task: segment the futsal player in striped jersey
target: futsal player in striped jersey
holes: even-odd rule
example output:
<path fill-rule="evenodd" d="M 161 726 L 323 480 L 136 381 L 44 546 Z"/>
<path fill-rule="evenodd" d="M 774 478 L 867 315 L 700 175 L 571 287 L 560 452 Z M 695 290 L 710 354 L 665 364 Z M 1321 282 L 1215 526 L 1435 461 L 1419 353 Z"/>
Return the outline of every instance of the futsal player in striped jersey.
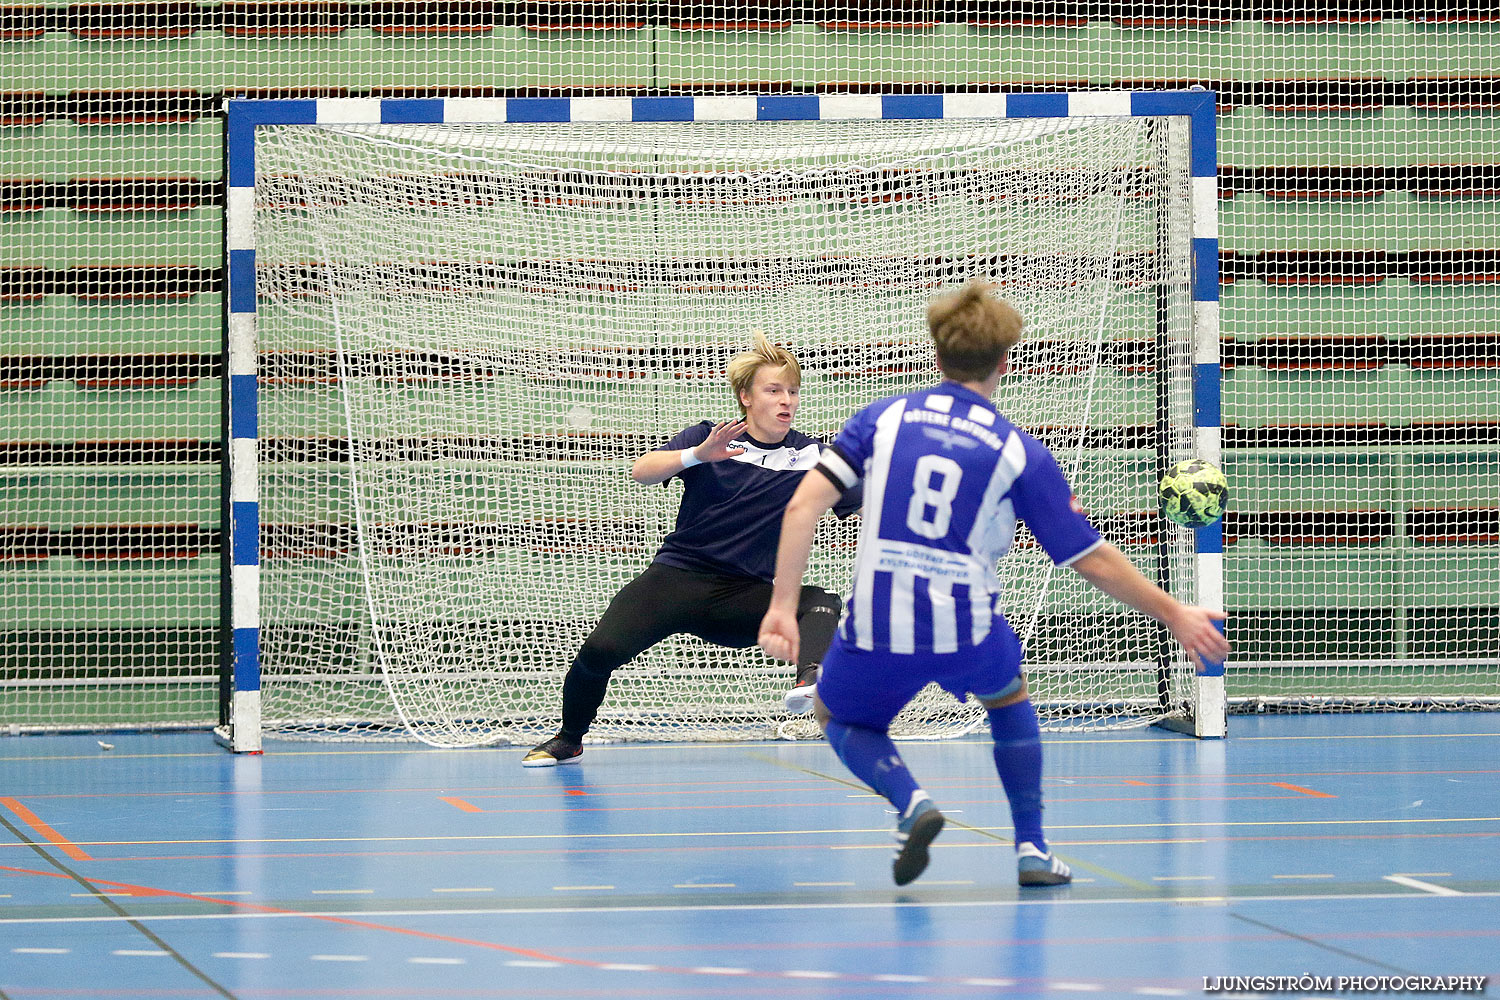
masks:
<path fill-rule="evenodd" d="M 862 483 L 865 501 L 851 597 L 837 636 L 824 658 L 813 707 L 833 749 L 850 771 L 891 802 L 898 816 L 893 878 L 903 886 L 927 868 L 930 844 L 944 826 L 944 817 L 910 773 L 887 732 L 892 718 L 930 681 L 961 699 L 972 693 L 988 712 L 995 762 L 1013 819 L 1020 885 L 1059 885 L 1071 880 L 1070 868 L 1049 849 L 1042 826 L 1042 753 L 1037 715 L 1028 698 L 1019 639 L 1003 615 L 996 563 L 1011 547 L 1018 520 L 1024 521 L 1054 563 L 1071 567 L 1097 588 L 1165 624 L 1200 668 L 1227 656 L 1228 644 L 1214 623 L 1222 613 L 1182 604 L 1144 577 L 1118 549 L 1102 539 L 1081 511 L 1049 450 L 997 412 L 989 400 L 1021 335 L 1022 317 L 985 282 L 973 280 L 928 302 L 927 318 L 943 380 L 931 389 L 880 399 L 852 416 L 791 500 L 784 516 L 771 603 L 761 627 L 760 646 L 773 657 L 797 660 L 800 645 L 794 612 L 816 521 L 838 497 Z"/>
<path fill-rule="evenodd" d="M 557 735 L 526 753 L 521 763 L 527 767 L 547 767 L 579 761 L 584 737 L 595 720 L 613 671 L 671 634 L 688 633 L 718 645 L 740 648 L 756 645 L 758 627 L 769 601 L 775 555 L 785 507 L 807 473 L 816 466 L 824 445 L 791 427 L 799 404 L 801 372 L 795 357 L 757 332 L 753 349 L 733 357 L 726 372 L 742 417 L 716 424 L 706 420 L 683 430 L 664 445 L 636 459 L 631 476 L 647 486 L 680 478 L 684 487 L 676 521 L 649 567 L 616 595 L 571 664 L 563 684 L 562 725 Z M 821 660 L 837 628 L 841 607 L 837 596 L 814 586 L 800 586 L 792 599 L 792 627 L 799 635 L 796 682 L 783 701 L 790 712 L 809 710 Z M 857 485 L 829 501 L 839 517 L 859 510 L 861 490 Z"/>

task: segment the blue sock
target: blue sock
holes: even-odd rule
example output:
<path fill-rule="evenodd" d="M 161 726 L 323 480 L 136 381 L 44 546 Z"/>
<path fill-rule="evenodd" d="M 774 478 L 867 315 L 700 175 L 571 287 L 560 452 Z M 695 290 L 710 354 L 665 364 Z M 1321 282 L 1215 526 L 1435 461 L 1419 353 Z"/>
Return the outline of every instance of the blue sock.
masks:
<path fill-rule="evenodd" d="M 996 767 L 1010 805 L 1016 843 L 1031 842 L 1044 852 L 1048 850 L 1042 830 L 1042 754 L 1039 725 L 1035 710 L 1028 699 L 1004 707 L 988 710 Z"/>
<path fill-rule="evenodd" d="M 899 816 L 904 817 L 918 786 L 886 732 L 830 720 L 824 728 L 831 747 L 849 770 L 875 791 L 889 800 L 896 809 Z"/>

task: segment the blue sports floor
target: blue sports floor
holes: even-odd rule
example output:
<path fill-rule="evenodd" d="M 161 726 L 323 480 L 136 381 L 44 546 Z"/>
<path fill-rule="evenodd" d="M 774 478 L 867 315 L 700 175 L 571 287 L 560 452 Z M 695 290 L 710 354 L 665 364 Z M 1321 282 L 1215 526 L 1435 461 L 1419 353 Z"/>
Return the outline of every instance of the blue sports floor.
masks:
<path fill-rule="evenodd" d="M 1048 833 L 1079 879 L 1066 889 L 1017 889 L 1007 813 L 985 739 L 902 745 L 911 767 L 950 818 L 926 875 L 904 891 L 890 884 L 890 817 L 883 802 L 855 785 L 823 742 L 589 747 L 580 765 L 544 770 L 518 767 L 521 750 L 443 751 L 395 745 L 355 747 L 273 742 L 264 756 L 231 757 L 203 734 L 106 736 L 28 737 L 0 739 L 0 998 L 534 998 L 1206 996 L 1204 976 L 1500 976 L 1500 714 L 1233 717 L 1229 741 L 1202 743 L 1157 730 L 1047 738 Z"/>

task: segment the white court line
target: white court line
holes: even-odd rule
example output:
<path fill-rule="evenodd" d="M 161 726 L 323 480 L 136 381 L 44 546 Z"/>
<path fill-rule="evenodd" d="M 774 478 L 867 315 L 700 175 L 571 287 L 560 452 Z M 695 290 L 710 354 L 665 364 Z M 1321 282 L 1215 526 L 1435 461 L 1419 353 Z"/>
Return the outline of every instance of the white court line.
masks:
<path fill-rule="evenodd" d="M 506 916 L 715 912 L 781 912 L 785 911 L 995 908 L 1148 905 L 1176 907 L 1188 904 L 1227 904 L 1251 902 L 1309 902 L 1437 899 L 1433 894 L 1415 895 L 1409 892 L 1369 893 L 1335 893 L 1125 897 L 1092 899 L 1048 897 L 1013 899 L 903 901 L 895 899 L 866 902 L 847 901 L 743 904 L 717 903 L 662 905 L 483 907 L 456 909 L 298 911 L 112 915 L 67 917 L 0 917 L 0 925 L 117 923 L 131 921 L 142 923 L 212 920 L 264 920 L 293 919 L 458 916 Z M 1461 893 L 1464 900 L 1500 899 L 1500 891 Z"/>
<path fill-rule="evenodd" d="M 69 954 L 72 950 L 68 948 L 26 947 L 17 947 L 11 949 L 12 953 L 19 954 L 56 955 Z"/>
<path fill-rule="evenodd" d="M 1461 896 L 1465 894 L 1457 890 L 1403 875 L 1386 875 L 1384 880 L 1418 890 L 1440 896 Z"/>
<path fill-rule="evenodd" d="M 309 955 L 310 960 L 316 961 L 339 962 L 363 962 L 368 960 L 368 956 L 360 955 L 320 954 Z"/>
<path fill-rule="evenodd" d="M 309 891 L 313 894 L 326 895 L 369 895 L 374 893 L 374 889 L 313 889 Z"/>
<path fill-rule="evenodd" d="M 168 955 L 166 951 L 154 949 L 118 949 L 111 952 L 111 954 L 119 956 L 138 957 L 164 957 Z"/>
<path fill-rule="evenodd" d="M 435 893 L 489 893 L 495 891 L 493 887 L 452 887 L 450 888 L 433 888 L 431 891 Z"/>
<path fill-rule="evenodd" d="M 673 888 L 683 889 L 706 888 L 736 888 L 736 883 L 682 883 L 680 884 L 674 884 Z"/>
<path fill-rule="evenodd" d="M 466 964 L 466 960 L 462 958 L 444 957 L 412 957 L 407 959 L 408 963 L 415 964 L 438 965 L 462 965 Z"/>
<path fill-rule="evenodd" d="M 598 966 L 599 969 L 614 971 L 636 971 L 641 972 L 654 971 L 659 967 L 649 964 L 627 963 L 607 963 Z"/>
<path fill-rule="evenodd" d="M 217 952 L 212 955 L 217 958 L 240 959 L 268 959 L 272 956 L 268 953 L 234 952 Z"/>

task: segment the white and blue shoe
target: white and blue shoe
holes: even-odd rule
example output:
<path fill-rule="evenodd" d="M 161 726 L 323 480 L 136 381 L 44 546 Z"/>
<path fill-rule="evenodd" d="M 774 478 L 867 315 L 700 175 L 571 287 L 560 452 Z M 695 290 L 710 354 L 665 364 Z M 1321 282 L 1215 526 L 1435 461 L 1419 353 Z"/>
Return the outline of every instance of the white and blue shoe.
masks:
<path fill-rule="evenodd" d="M 898 886 L 906 885 L 923 873 L 930 861 L 928 847 L 941 831 L 946 819 L 923 791 L 917 790 L 893 833 L 898 846 L 893 864 L 893 879 Z"/>
<path fill-rule="evenodd" d="M 1066 884 L 1072 881 L 1070 867 L 1049 851 L 1044 852 L 1029 842 L 1022 842 L 1016 847 L 1018 867 L 1018 884 L 1022 886 L 1050 886 Z"/>
<path fill-rule="evenodd" d="M 811 665 L 800 668 L 794 686 L 784 695 L 783 702 L 786 711 L 791 714 L 803 714 L 812 710 L 816 693 L 816 687 L 819 675 L 819 665 Z"/>

